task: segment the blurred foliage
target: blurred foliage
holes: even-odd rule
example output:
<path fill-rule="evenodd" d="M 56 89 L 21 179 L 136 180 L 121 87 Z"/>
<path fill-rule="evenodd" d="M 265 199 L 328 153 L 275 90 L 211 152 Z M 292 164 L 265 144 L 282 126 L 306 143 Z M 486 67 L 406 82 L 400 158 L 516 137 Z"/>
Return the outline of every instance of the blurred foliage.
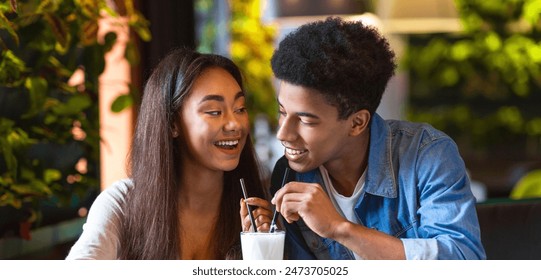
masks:
<path fill-rule="evenodd" d="M 428 122 L 448 133 L 466 150 L 481 156 L 489 154 L 496 147 L 506 147 L 520 151 L 521 156 L 540 158 L 541 152 L 541 38 L 541 0 L 509 0 L 495 1 L 473 0 L 455 0 L 464 30 L 458 34 L 411 35 L 409 48 L 402 65 L 409 70 L 411 83 L 411 95 L 408 118 L 414 121 Z"/>
<path fill-rule="evenodd" d="M 510 197 L 513 199 L 536 198 L 541 198 L 541 169 L 537 169 L 528 172 L 519 180 L 510 193 Z"/>
<path fill-rule="evenodd" d="M 112 32 L 105 35 L 103 40 L 98 39 L 98 22 L 106 16 L 117 18 L 124 15 L 127 20 L 115 22 L 115 24 L 127 24 L 142 40 L 150 40 L 148 23 L 140 13 L 134 9 L 132 1 L 80 0 L 32 0 L 20 1 L 13 0 L 0 2 L 0 206 L 17 209 L 22 214 L 17 217 L 22 228 L 29 228 L 28 223 L 39 224 L 41 215 L 40 210 L 44 203 L 52 204 L 56 207 L 66 207 L 84 198 L 91 192 L 99 189 L 99 145 L 98 78 L 105 68 L 104 56 L 112 47 L 116 39 L 116 34 Z M 130 40 L 125 52 L 130 62 L 135 62 L 136 46 Z M 78 72 L 82 78 L 76 84 L 68 82 Z M 115 5 L 113 10 L 107 3 Z"/>
<path fill-rule="evenodd" d="M 247 105 L 250 110 L 252 118 L 260 114 L 265 114 L 271 123 L 275 123 L 278 109 L 273 87 L 272 82 L 273 73 L 270 64 L 270 60 L 274 50 L 274 40 L 277 32 L 275 27 L 263 24 L 261 20 L 261 0 L 236 0 L 230 1 L 231 13 L 231 43 L 230 48 L 232 60 L 240 67 L 244 75 L 246 83 L 246 91 L 252 96 Z"/>
<path fill-rule="evenodd" d="M 272 124 L 276 125 L 277 104 L 275 98 L 272 82 L 273 75 L 270 65 L 270 59 L 274 50 L 274 39 L 277 32 L 275 27 L 264 24 L 261 20 L 261 0 L 235 0 L 229 2 L 230 12 L 229 33 L 230 31 L 229 53 L 230 57 L 240 68 L 244 78 L 247 95 L 247 104 L 252 122 L 257 115 L 263 114 Z M 218 25 L 212 17 L 206 16 L 201 36 L 198 43 L 198 51 L 213 53 L 216 41 Z M 215 0 L 198 0 L 195 2 L 196 12 L 203 14 L 211 14 L 215 5 Z"/>
<path fill-rule="evenodd" d="M 217 53 L 215 45 L 216 41 L 218 24 L 213 16 L 214 16 L 215 10 L 214 0 L 195 0 L 194 5 L 195 12 L 198 18 L 202 23 L 198 36 L 197 48 L 199 52 L 206 53 Z"/>

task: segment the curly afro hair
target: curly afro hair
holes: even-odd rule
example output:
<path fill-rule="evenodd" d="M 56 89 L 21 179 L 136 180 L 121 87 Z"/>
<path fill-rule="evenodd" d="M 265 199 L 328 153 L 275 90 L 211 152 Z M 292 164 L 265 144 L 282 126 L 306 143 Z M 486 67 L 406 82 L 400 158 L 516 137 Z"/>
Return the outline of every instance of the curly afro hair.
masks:
<path fill-rule="evenodd" d="M 345 21 L 337 17 L 330 17 L 323 21 L 318 21 L 306 24 L 286 36 L 280 43 L 271 60 L 272 70 L 277 78 L 292 84 L 314 89 L 325 97 L 325 100 L 338 109 L 339 119 L 345 119 L 353 113 L 366 108 L 373 115 L 378 106 L 389 79 L 393 76 L 396 66 L 394 53 L 390 48 L 388 41 L 374 28 L 355 21 Z"/>

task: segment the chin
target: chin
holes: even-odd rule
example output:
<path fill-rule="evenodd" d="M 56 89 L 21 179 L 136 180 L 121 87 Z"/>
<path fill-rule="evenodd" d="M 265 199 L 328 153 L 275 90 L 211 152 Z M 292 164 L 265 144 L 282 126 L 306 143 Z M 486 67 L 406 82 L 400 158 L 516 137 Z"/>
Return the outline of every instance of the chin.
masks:
<path fill-rule="evenodd" d="M 239 161 L 235 161 L 237 162 L 226 163 L 221 165 L 219 169 L 225 171 L 231 171 L 237 168 L 239 164 Z"/>
<path fill-rule="evenodd" d="M 314 167 L 310 165 L 300 164 L 290 161 L 288 161 L 290 168 L 299 173 L 302 173 L 310 171 L 316 168 L 318 167 L 316 166 Z"/>
<path fill-rule="evenodd" d="M 222 171 L 227 172 L 233 171 L 237 166 L 230 168 L 221 168 Z"/>

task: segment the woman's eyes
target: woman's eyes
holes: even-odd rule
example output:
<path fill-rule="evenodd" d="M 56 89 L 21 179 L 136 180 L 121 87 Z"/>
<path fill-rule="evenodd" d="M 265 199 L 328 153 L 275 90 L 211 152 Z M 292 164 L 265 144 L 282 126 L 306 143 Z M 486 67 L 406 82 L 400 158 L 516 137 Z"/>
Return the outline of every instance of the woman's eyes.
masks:
<path fill-rule="evenodd" d="M 235 111 L 239 113 L 243 113 L 247 112 L 247 108 L 243 106 L 243 107 L 238 108 L 238 109 Z"/>
<path fill-rule="evenodd" d="M 222 114 L 222 112 L 220 111 L 206 111 L 205 113 L 212 116 L 218 116 Z"/>
<path fill-rule="evenodd" d="M 213 116 L 218 116 L 222 115 L 222 111 L 220 110 L 208 110 L 210 111 L 205 111 L 206 114 Z M 245 107 L 241 107 L 239 108 L 234 110 L 235 114 L 236 113 L 242 114 L 247 112 L 247 108 Z"/>

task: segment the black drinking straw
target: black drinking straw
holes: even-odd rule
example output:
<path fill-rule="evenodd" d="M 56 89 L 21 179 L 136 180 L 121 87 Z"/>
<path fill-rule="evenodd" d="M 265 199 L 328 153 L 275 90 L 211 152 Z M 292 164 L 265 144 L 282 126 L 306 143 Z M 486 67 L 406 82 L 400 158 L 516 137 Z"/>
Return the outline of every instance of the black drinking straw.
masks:
<path fill-rule="evenodd" d="M 254 232 L 257 232 L 257 230 L 254 217 L 253 216 L 251 208 L 249 204 L 245 202 L 247 207 L 248 212 L 252 226 L 254 230 Z M 247 198 L 247 193 L 244 181 L 243 177 L 242 179 L 241 177 L 240 182 L 243 194 L 245 201 Z"/>
<path fill-rule="evenodd" d="M 273 233 L 276 229 L 276 220 L 278 213 L 275 208 L 273 216 L 270 227 L 270 232 Z M 288 177 L 289 170 L 290 169 L 286 167 L 283 179 L 282 184 L 280 188 L 282 188 L 285 184 Z"/>

